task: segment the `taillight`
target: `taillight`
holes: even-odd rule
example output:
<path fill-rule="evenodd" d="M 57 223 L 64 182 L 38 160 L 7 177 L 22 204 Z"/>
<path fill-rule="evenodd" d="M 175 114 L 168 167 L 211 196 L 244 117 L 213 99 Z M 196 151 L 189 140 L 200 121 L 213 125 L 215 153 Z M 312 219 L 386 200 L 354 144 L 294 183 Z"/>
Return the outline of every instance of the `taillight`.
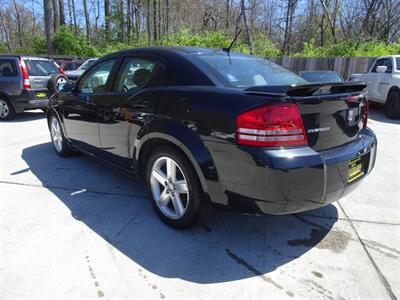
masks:
<path fill-rule="evenodd" d="M 364 128 L 368 127 L 367 126 L 368 117 L 369 111 L 369 103 L 367 99 L 365 99 L 364 105 L 364 109 L 362 117 L 363 127 Z"/>
<path fill-rule="evenodd" d="M 65 75 L 65 73 L 60 66 L 56 65 L 57 68 L 61 74 Z"/>
<path fill-rule="evenodd" d="M 292 146 L 307 145 L 307 140 L 302 119 L 296 104 L 292 103 L 277 103 L 273 104 L 270 104 L 244 112 L 237 117 L 237 134 L 236 136 L 238 145 L 243 145 L 263 147 L 273 147 Z"/>
<path fill-rule="evenodd" d="M 28 73 L 27 68 L 25 62 L 21 59 L 20 58 L 19 63 L 20 69 L 22 74 L 23 84 L 23 88 L 28 89 L 30 89 L 30 82 Z"/>

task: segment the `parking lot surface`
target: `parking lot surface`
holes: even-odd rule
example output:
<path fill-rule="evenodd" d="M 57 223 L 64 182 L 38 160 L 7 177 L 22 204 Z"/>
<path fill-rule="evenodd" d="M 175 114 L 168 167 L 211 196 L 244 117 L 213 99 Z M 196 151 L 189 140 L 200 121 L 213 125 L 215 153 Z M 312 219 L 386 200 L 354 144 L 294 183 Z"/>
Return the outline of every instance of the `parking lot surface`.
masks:
<path fill-rule="evenodd" d="M 203 223 L 189 230 L 176 231 L 163 224 L 153 211 L 142 184 L 84 155 L 61 158 L 54 153 L 51 145 L 44 113 L 28 111 L 12 122 L 0 122 L 0 299 L 266 299 L 398 299 L 400 293 L 400 122 L 384 118 L 381 108 L 373 108 L 368 124 L 378 136 L 378 154 L 375 169 L 356 191 L 338 202 L 320 209 L 296 215 L 280 216 L 255 216 L 224 212 L 212 212 Z"/>

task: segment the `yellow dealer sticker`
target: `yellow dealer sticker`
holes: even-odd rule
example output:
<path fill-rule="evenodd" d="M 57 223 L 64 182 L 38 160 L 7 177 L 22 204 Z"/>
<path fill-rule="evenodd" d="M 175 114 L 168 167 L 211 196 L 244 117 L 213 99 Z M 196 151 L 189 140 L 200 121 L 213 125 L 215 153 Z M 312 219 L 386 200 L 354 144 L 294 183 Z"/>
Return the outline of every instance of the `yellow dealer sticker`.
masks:
<path fill-rule="evenodd" d="M 40 98 L 44 98 L 48 95 L 44 92 L 38 92 L 37 94 L 36 92 L 36 97 Z"/>
<path fill-rule="evenodd" d="M 348 165 L 348 183 L 350 183 L 364 175 L 363 167 L 362 162 L 360 157 L 359 157 L 350 161 Z"/>

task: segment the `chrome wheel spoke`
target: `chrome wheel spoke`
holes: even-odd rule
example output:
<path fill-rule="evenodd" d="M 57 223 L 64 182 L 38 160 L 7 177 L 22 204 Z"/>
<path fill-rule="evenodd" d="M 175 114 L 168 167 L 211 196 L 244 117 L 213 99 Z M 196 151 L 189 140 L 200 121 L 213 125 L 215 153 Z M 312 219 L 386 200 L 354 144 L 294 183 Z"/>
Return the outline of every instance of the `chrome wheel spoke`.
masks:
<path fill-rule="evenodd" d="M 167 181 L 167 177 L 161 170 L 157 169 L 153 169 L 152 172 L 152 177 L 154 177 L 161 185 L 165 186 L 165 182 Z"/>
<path fill-rule="evenodd" d="M 171 159 L 168 158 L 166 164 L 167 162 L 167 175 L 169 180 L 174 181 L 175 181 L 176 177 L 176 166 L 175 162 Z"/>
<path fill-rule="evenodd" d="M 180 217 L 183 215 L 185 209 L 181 201 L 179 196 L 177 195 L 171 197 L 175 212 L 179 218 Z"/>
<path fill-rule="evenodd" d="M 178 193 L 187 193 L 188 191 L 187 184 L 185 180 L 182 180 L 174 182 L 175 191 Z"/>

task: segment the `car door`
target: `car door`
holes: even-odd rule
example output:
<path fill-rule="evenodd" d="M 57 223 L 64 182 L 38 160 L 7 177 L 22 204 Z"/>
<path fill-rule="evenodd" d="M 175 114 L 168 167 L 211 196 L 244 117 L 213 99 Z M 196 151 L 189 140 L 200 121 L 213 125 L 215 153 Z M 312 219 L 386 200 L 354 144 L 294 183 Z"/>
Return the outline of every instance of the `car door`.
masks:
<path fill-rule="evenodd" d="M 384 103 L 386 100 L 390 87 L 390 83 L 392 75 L 393 69 L 393 63 L 392 58 L 389 57 L 387 58 L 382 59 L 381 65 L 387 67 L 387 69 L 385 73 L 377 73 L 379 74 L 376 79 L 375 86 L 376 88 L 374 98 L 378 101 L 382 103 Z"/>
<path fill-rule="evenodd" d="M 98 107 L 99 129 L 101 145 L 101 151 L 100 156 L 107 160 L 126 168 L 132 168 L 132 160 L 134 144 L 140 130 L 154 118 L 154 114 L 159 94 L 167 82 L 168 74 L 167 76 L 166 62 L 161 62 L 162 58 L 148 57 L 125 57 L 122 61 L 118 70 L 115 75 L 115 80 L 112 90 L 98 101 Z"/>
<path fill-rule="evenodd" d="M 98 123 L 97 102 L 104 94 L 108 87 L 110 74 L 116 62 L 115 58 L 101 62 L 90 70 L 78 81 L 73 90 L 65 99 L 63 103 L 63 114 L 66 132 L 68 137 L 72 143 L 81 149 L 95 154 L 100 146 Z"/>
<path fill-rule="evenodd" d="M 367 75 L 366 79 L 368 95 L 368 98 L 371 99 L 375 100 L 376 98 L 376 82 L 380 74 L 379 73 L 378 74 L 376 70 L 378 66 L 382 65 L 382 59 L 381 59 L 376 60 L 376 61 L 371 69 L 371 70 Z"/>

